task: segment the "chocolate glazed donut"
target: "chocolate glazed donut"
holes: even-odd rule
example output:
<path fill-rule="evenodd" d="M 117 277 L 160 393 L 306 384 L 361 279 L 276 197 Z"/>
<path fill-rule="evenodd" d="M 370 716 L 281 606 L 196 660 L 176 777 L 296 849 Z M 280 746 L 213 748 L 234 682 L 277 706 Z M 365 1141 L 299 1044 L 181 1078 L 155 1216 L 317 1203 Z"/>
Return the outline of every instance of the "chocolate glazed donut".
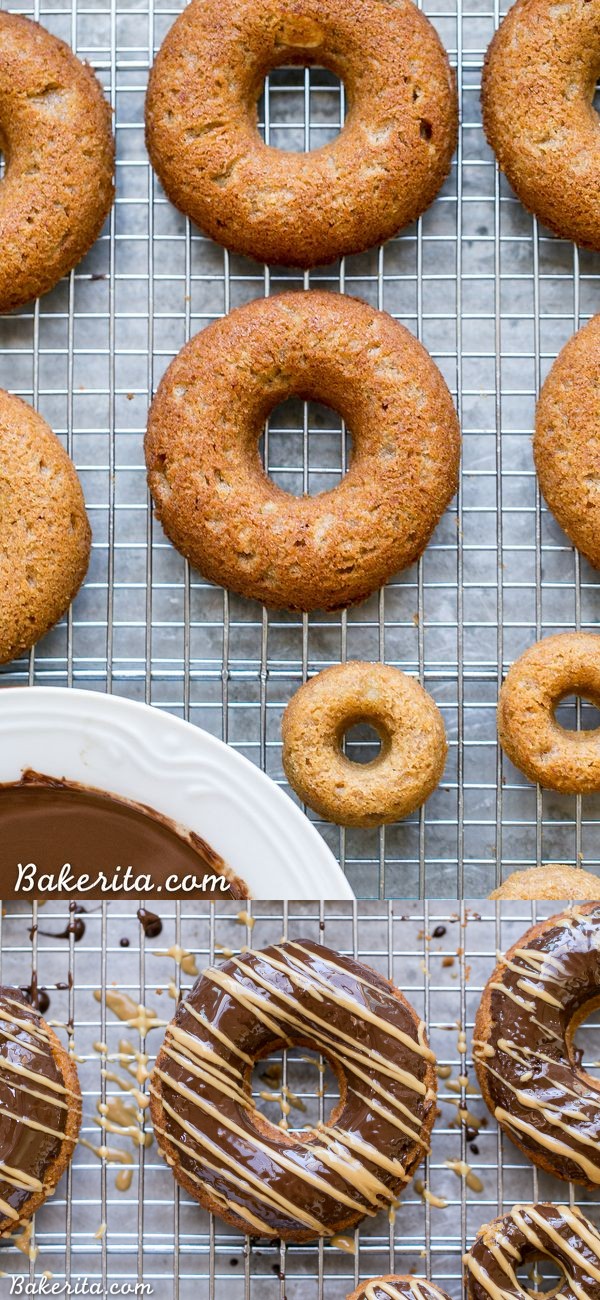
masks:
<path fill-rule="evenodd" d="M 388 1275 L 380 1277 L 362 1283 L 346 1300 L 449 1300 L 447 1293 L 430 1282 L 420 1278 L 402 1275 L 397 1276 Z"/>
<path fill-rule="evenodd" d="M 53 1191 L 71 1159 L 81 1120 L 81 1096 L 75 1065 L 52 1030 L 18 990 L 2 987 L 0 991 L 0 1236 L 11 1233 L 30 1218 Z"/>
<path fill-rule="evenodd" d="M 557 1300 L 593 1300 L 600 1292 L 600 1233 L 578 1208 L 544 1203 L 533 1205 L 516 1205 L 510 1213 L 495 1220 L 481 1229 L 471 1249 L 464 1258 L 467 1300 L 528 1300 L 533 1293 L 520 1284 L 516 1273 L 520 1266 L 544 1258 L 557 1263 L 564 1275 L 563 1284 L 547 1294 Z"/>
<path fill-rule="evenodd" d="M 290 942 L 234 957 L 222 967 L 207 969 L 171 1021 L 151 1079 L 151 1112 L 158 1144 L 179 1183 L 202 1205 L 248 1235 L 302 1242 L 333 1235 L 394 1203 L 427 1152 L 435 1111 L 436 1087 L 435 1059 L 427 1044 L 425 1026 L 400 992 L 375 971 L 309 940 Z M 341 1096 L 328 1121 L 307 1132 L 288 1133 L 264 1120 L 250 1095 L 253 1063 L 277 1049 L 302 1045 L 324 1054 L 337 1074 Z"/>
<path fill-rule="evenodd" d="M 474 1059 L 483 1097 L 501 1127 L 529 1159 L 558 1178 L 596 1190 L 600 1185 L 600 1082 L 586 1073 L 576 1062 L 573 1041 L 576 1029 L 600 1002 L 600 902 L 580 905 L 531 928 L 500 961 L 485 989 L 476 1019 L 474 1034 Z"/>

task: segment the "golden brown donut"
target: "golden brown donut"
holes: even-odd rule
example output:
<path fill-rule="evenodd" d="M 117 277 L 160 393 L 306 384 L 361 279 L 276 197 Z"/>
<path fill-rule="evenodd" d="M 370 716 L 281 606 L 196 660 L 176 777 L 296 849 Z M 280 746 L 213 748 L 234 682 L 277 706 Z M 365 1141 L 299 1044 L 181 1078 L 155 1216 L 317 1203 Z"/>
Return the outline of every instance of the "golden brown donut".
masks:
<path fill-rule="evenodd" d="M 487 51 L 482 82 L 483 123 L 487 137 L 496 154 L 500 166 L 522 203 L 555 233 L 584 246 L 600 249 L 600 139 L 593 101 L 600 60 L 600 0 L 517 0 L 502 22 Z"/>
<path fill-rule="evenodd" d="M 550 509 L 572 542 L 596 568 L 600 568 L 600 417 L 597 396 L 600 373 L 600 316 L 596 316 L 572 337 L 560 353 L 543 385 L 537 408 L 534 442 L 534 457 L 541 490 Z"/>
<path fill-rule="evenodd" d="M 581 696 L 600 708 L 600 636 L 592 633 L 574 632 L 545 637 L 529 648 L 511 667 L 501 689 L 498 708 L 498 727 L 500 743 L 509 758 L 528 778 L 544 787 L 567 793 L 590 793 L 600 790 L 600 729 L 579 732 L 563 729 L 556 720 L 553 712 L 561 700 L 571 694 Z"/>
<path fill-rule="evenodd" d="M 205 329 L 183 348 L 163 377 L 150 411 L 145 447 L 150 487 L 160 521 L 173 544 L 210 580 L 272 606 L 300 610 L 340 608 L 363 599 L 419 556 L 456 489 L 461 435 L 452 401 L 442 376 L 422 346 L 390 317 L 353 298 L 312 290 L 254 301 Z M 348 472 L 338 487 L 315 496 L 295 497 L 275 485 L 264 471 L 257 448 L 265 420 L 276 406 L 292 395 L 324 402 L 344 416 L 353 432 L 354 451 Z"/>
<path fill-rule="evenodd" d="M 576 1207 L 540 1203 L 515 1205 L 509 1214 L 498 1218 L 481 1228 L 473 1245 L 464 1257 L 466 1300 L 528 1300 L 533 1295 L 546 1295 L 553 1300 L 593 1300 L 600 1292 L 600 1234 L 594 1224 Z M 556 1262 L 562 1273 L 562 1279 L 552 1291 L 534 1291 L 520 1283 L 517 1273 L 521 1265 L 533 1265 L 542 1258 Z"/>
<path fill-rule="evenodd" d="M 436 1285 L 422 1278 L 404 1275 L 386 1275 L 361 1283 L 352 1294 L 348 1296 L 346 1300 L 449 1300 L 447 1293 Z"/>
<path fill-rule="evenodd" d="M 74 467 L 62 445 L 43 419 L 24 400 L 0 390 L 0 663 L 9 661 L 34 645 L 64 614 L 83 582 L 89 561 L 91 535 L 80 484 Z"/>
<path fill-rule="evenodd" d="M 282 722 L 282 762 L 289 782 L 300 798 L 325 819 L 348 826 L 374 826 L 403 819 L 427 800 L 441 779 L 448 749 L 442 716 L 433 699 L 416 680 L 385 664 L 351 661 L 322 671 L 303 685 L 288 703 Z M 342 751 L 344 732 L 361 721 L 371 724 L 381 737 L 380 754 L 368 764 L 353 763 Z"/>
<path fill-rule="evenodd" d="M 33 1009 L 19 990 L 2 986 L 0 996 L 0 1236 L 13 1233 L 26 1223 L 55 1189 L 72 1156 L 81 1121 L 81 1094 L 75 1063 L 37 1010 Z"/>
<path fill-rule="evenodd" d="M 286 0 L 193 0 L 167 34 L 151 72 L 146 103 L 146 139 L 151 161 L 171 201 L 208 234 L 231 250 L 266 262 L 308 267 L 327 262 L 385 241 L 421 214 L 431 203 L 449 171 L 456 143 L 458 114 L 455 82 L 437 32 L 411 0 Z M 285 152 L 265 145 L 258 132 L 257 104 L 266 74 L 278 65 L 324 65 L 344 81 L 350 107 L 345 125 L 336 139 L 311 153 Z"/>
<path fill-rule="evenodd" d="M 7 166 L 0 191 L 0 312 L 5 312 L 47 292 L 85 255 L 98 236 L 113 202 L 114 149 L 110 109 L 92 69 L 80 61 L 66 44 L 27 17 L 0 11 L 0 148 Z"/>
<path fill-rule="evenodd" d="M 489 895 L 490 899 L 541 900 L 553 899 L 558 900 L 577 900 L 590 899 L 595 900 L 600 898 L 600 878 L 590 873 L 569 865 L 559 864 L 550 864 L 512 873 L 501 885 Z"/>
<path fill-rule="evenodd" d="M 571 908 L 530 928 L 499 961 L 484 990 L 474 1026 L 473 1057 L 484 1101 L 505 1133 L 535 1165 L 566 1182 L 570 1181 L 597 1191 L 600 1186 L 600 1082 L 585 1071 L 573 1042 L 576 1030 L 598 1005 L 600 982 L 600 902 L 576 903 Z"/>
<path fill-rule="evenodd" d="M 435 1115 L 437 1079 L 434 1054 L 428 1046 L 425 1025 L 400 991 L 374 969 L 312 941 L 299 939 L 256 951 L 246 951 L 221 966 L 206 969 L 171 1021 L 150 1079 L 151 1113 L 158 1146 L 183 1188 L 209 1210 L 248 1235 L 301 1242 L 334 1235 L 393 1205 L 426 1155 Z M 326 1121 L 313 1128 L 290 1132 L 272 1124 L 258 1111 L 250 1089 L 255 1061 L 292 1044 L 321 1052 L 337 1074 L 341 1098 Z"/>

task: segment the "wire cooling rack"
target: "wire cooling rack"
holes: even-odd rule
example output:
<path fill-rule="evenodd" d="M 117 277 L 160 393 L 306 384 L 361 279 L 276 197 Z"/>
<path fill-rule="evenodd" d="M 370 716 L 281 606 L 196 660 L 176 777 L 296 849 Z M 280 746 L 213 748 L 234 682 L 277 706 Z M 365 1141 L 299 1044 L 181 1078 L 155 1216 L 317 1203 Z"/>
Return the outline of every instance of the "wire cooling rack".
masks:
<path fill-rule="evenodd" d="M 600 801 L 537 792 L 503 759 L 496 742 L 495 705 L 503 671 L 541 633 L 597 625 L 598 601 L 596 579 L 540 504 L 530 446 L 536 391 L 559 347 L 596 308 L 599 258 L 548 236 L 522 208 L 498 174 L 480 127 L 479 92 L 482 57 L 500 15 L 487 0 L 427 0 L 423 7 L 438 29 L 457 72 L 462 121 L 459 147 L 448 183 L 424 217 L 383 249 L 307 275 L 267 269 L 228 254 L 201 236 L 167 203 L 149 167 L 143 139 L 143 102 L 149 64 L 181 5 L 128 0 L 54 0 L 15 6 L 65 38 L 98 70 L 114 109 L 118 150 L 117 203 L 104 234 L 86 260 L 42 302 L 0 321 L 0 383 L 34 403 L 65 441 L 80 470 L 95 535 L 89 578 L 66 623 L 46 637 L 32 657 L 4 670 L 4 683 L 71 684 L 140 698 L 189 718 L 241 750 L 283 785 L 279 722 L 285 704 L 307 675 L 347 657 L 383 659 L 419 677 L 442 708 L 451 744 L 445 779 L 422 813 L 382 832 L 321 828 L 360 897 L 475 896 L 487 894 L 502 870 L 552 859 L 600 867 Z M 461 489 L 420 563 L 348 614 L 299 616 L 270 611 L 204 583 L 168 544 L 149 512 L 141 445 L 149 399 L 169 361 L 190 335 L 233 306 L 291 285 L 341 288 L 391 312 L 423 340 L 445 375 L 460 410 L 464 440 Z M 274 414 L 264 446 L 272 477 L 292 491 L 319 490 L 338 481 L 348 455 L 344 434 L 331 412 L 290 402 Z M 344 91 L 328 72 L 277 70 L 266 83 L 261 128 L 273 146 L 311 148 L 334 135 L 344 117 Z M 592 711 L 578 703 L 563 713 L 565 722 L 590 725 Z M 363 759 L 371 752 L 359 735 L 352 752 Z"/>
<path fill-rule="evenodd" d="M 212 1220 L 178 1188 L 154 1145 L 135 1149 L 129 1139 L 110 1133 L 104 1139 L 113 1150 L 133 1151 L 133 1183 L 126 1193 L 114 1187 L 120 1165 L 99 1160 L 85 1145 L 77 1147 L 71 1171 L 36 1217 L 32 1246 L 40 1251 L 34 1262 L 9 1244 L 0 1245 L 0 1267 L 8 1276 L 0 1286 L 8 1291 L 13 1273 L 39 1280 L 48 1270 L 56 1283 L 86 1278 L 109 1288 L 142 1282 L 152 1287 L 156 1300 L 343 1300 L 362 1278 L 396 1271 L 426 1274 L 446 1289 L 452 1300 L 461 1300 L 461 1257 L 482 1224 L 519 1201 L 549 1198 L 564 1204 L 570 1189 L 536 1170 L 498 1131 L 479 1095 L 471 1062 L 472 1029 L 483 986 L 494 967 L 496 952 L 511 945 L 533 921 L 552 914 L 557 905 L 471 903 L 467 905 L 365 902 L 357 904 L 252 904 L 253 929 L 239 923 L 235 904 L 166 906 L 163 932 L 156 940 L 144 940 L 133 905 L 105 904 L 86 914 L 83 939 L 48 938 L 66 929 L 67 906 L 49 903 L 32 918 L 39 928 L 30 940 L 31 911 L 21 904 L 6 904 L 1 930 L 2 982 L 28 986 L 33 968 L 51 1000 L 46 1015 L 66 1042 L 69 1023 L 84 1096 L 83 1138 L 94 1146 L 102 1142 L 97 1106 L 116 1097 L 132 1102 L 112 1078 L 102 1080 L 101 1067 L 128 1081 L 124 1067 L 111 1061 L 123 1037 L 154 1057 L 164 1034 L 161 1026 L 151 1029 L 145 1042 L 112 1013 L 108 995 L 114 986 L 168 1021 L 176 1008 L 168 986 L 185 989 L 194 981 L 164 952 L 175 944 L 194 953 L 198 970 L 245 944 L 259 948 L 283 938 L 309 937 L 366 961 L 399 986 L 425 1020 L 440 1069 L 440 1114 L 435 1125 L 430 1159 L 417 1175 L 446 1206 L 426 1205 L 412 1183 L 392 1225 L 383 1213 L 348 1238 L 354 1255 L 328 1245 L 288 1246 L 252 1244 L 217 1220 Z M 283 1081 L 306 1109 L 292 1108 L 289 1122 L 297 1127 L 327 1115 L 337 1095 L 326 1077 L 324 1098 L 319 1097 L 321 1075 L 306 1062 L 307 1049 L 289 1055 Z M 600 1016 L 576 1037 L 587 1068 L 598 1071 L 600 1060 Z M 573 1188 L 570 1196 L 600 1228 L 600 1194 Z M 466 1160 L 478 1182 L 476 1191 L 445 1164 Z M 276 1093 L 281 1084 L 261 1077 L 269 1061 L 255 1071 L 256 1092 Z M 468 1107 L 470 1131 L 457 1120 L 459 1102 Z M 282 1112 L 267 1101 L 262 1107 L 276 1123 Z M 108 1063 L 98 1054 L 97 1043 L 107 1044 Z"/>

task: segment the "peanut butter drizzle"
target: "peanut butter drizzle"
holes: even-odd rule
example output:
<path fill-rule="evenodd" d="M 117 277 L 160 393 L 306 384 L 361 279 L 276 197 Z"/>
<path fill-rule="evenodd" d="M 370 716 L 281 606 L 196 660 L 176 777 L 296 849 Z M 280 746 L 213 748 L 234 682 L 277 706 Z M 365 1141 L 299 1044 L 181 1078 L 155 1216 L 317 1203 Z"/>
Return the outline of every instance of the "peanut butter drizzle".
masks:
<path fill-rule="evenodd" d="M 186 1176 L 225 1209 L 239 1216 L 262 1236 L 295 1226 L 319 1235 L 334 1235 L 336 1220 L 348 1222 L 349 1210 L 355 1222 L 393 1202 L 428 1146 L 419 1131 L 430 1117 L 435 1093 L 428 1083 L 434 1058 L 427 1045 L 422 1024 L 415 1025 L 406 1007 L 376 975 L 317 945 L 286 944 L 232 959 L 225 967 L 208 969 L 169 1027 L 152 1078 L 154 1128 L 161 1147 L 164 1140 L 181 1153 Z M 320 1048 L 343 1069 L 347 1084 L 339 1123 L 321 1125 L 285 1138 L 258 1116 L 248 1086 L 249 1070 L 262 1047 L 295 1043 Z M 303 1204 L 302 1185 L 310 1195 L 311 1211 Z"/>
<path fill-rule="evenodd" d="M 516 1266 L 543 1256 L 553 1261 L 563 1270 L 571 1293 L 579 1300 L 589 1300 L 596 1292 L 600 1276 L 600 1233 L 578 1210 L 562 1205 L 558 1206 L 544 1203 L 537 1205 L 516 1205 L 508 1215 L 483 1228 L 471 1249 L 464 1258 L 466 1270 L 490 1300 L 520 1300 L 524 1293 L 516 1275 Z"/>
<path fill-rule="evenodd" d="M 173 944 L 170 948 L 163 950 L 153 950 L 152 955 L 156 957 L 170 957 L 183 972 L 194 977 L 198 976 L 198 971 L 195 958 L 191 952 L 177 944 Z"/>
<path fill-rule="evenodd" d="M 105 994 L 106 1005 L 117 1017 L 131 1028 L 137 1029 L 142 1037 L 146 1037 L 150 1030 L 158 1026 L 164 1026 L 166 1022 L 158 1018 L 157 1013 L 141 1004 L 136 1003 L 126 994 L 110 987 Z M 94 990 L 94 997 L 97 1002 L 102 1002 L 102 990 Z"/>
<path fill-rule="evenodd" d="M 33 1194 L 47 1194 L 51 1186 L 46 1177 L 65 1143 L 75 1142 L 65 1132 L 68 1109 L 75 1096 L 66 1086 L 54 1058 L 49 1034 L 38 1012 L 12 990 L 0 989 L 0 1147 L 2 1154 L 0 1165 L 0 1230 L 6 1231 L 20 1220 L 27 1202 Z"/>
<path fill-rule="evenodd" d="M 389 1280 L 382 1278 L 373 1279 L 365 1284 L 363 1291 L 364 1300 L 448 1300 L 447 1295 L 433 1284 L 424 1280 L 405 1276 Z"/>
<path fill-rule="evenodd" d="M 570 1025 L 585 1016 L 585 1005 L 597 999 L 600 986 L 600 904 L 591 904 L 558 918 L 529 940 L 527 934 L 500 964 L 491 982 L 490 1028 L 485 1042 L 474 1041 L 474 1058 L 481 1078 L 485 1074 L 496 1119 L 522 1145 L 533 1160 L 547 1160 L 556 1176 L 595 1187 L 600 1186 L 600 1086 L 571 1059 L 569 1045 Z"/>

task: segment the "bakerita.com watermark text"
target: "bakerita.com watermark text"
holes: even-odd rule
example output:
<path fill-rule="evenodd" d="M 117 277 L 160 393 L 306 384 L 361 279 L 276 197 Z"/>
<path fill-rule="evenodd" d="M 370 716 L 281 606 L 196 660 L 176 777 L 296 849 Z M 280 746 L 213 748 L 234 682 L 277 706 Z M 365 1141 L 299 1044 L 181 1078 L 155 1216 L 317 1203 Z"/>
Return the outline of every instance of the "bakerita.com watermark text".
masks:
<path fill-rule="evenodd" d="M 85 873 L 77 874 L 67 862 L 55 873 L 39 872 L 36 863 L 18 863 L 14 889 L 16 897 L 23 894 L 82 895 L 94 893 L 98 896 L 103 894 L 130 895 L 142 897 L 157 893 L 172 894 L 192 894 L 226 892 L 230 886 L 226 876 L 206 872 L 203 876 L 170 874 L 158 885 L 149 873 L 135 873 L 131 865 L 124 869 L 119 865 L 112 874 L 100 872 L 93 876 Z"/>
<path fill-rule="evenodd" d="M 149 1283 L 137 1282 L 117 1282 L 105 1284 L 102 1281 L 81 1277 L 71 1282 L 43 1277 L 32 1281 L 24 1275 L 12 1275 L 10 1282 L 10 1296 L 30 1296 L 105 1297 L 148 1297 L 155 1294 Z"/>

